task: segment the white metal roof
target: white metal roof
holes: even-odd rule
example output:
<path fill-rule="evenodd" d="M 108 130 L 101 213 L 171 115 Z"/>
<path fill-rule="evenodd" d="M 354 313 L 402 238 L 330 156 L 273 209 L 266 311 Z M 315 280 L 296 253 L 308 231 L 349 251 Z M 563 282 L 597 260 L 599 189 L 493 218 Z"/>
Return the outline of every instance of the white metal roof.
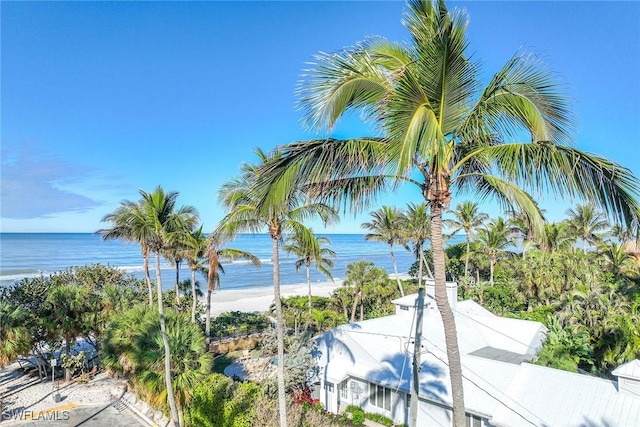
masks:
<path fill-rule="evenodd" d="M 640 426 L 640 398 L 619 393 L 612 381 L 523 363 L 518 365 L 515 359 L 505 363 L 502 353 L 512 355 L 532 355 L 540 348 L 546 328 L 540 323 L 487 315 L 475 302 L 459 302 L 454 314 L 456 318 L 467 410 L 485 416 L 494 426 L 585 426 L 606 425 L 610 427 Z M 414 325 L 412 316 L 394 315 L 340 326 L 317 337 L 318 344 L 324 345 L 327 360 L 326 377 L 339 381 L 351 376 L 408 392 L 411 376 Z M 421 397 L 448 405 L 451 401 L 448 369 L 442 322 L 439 315 L 433 313 L 424 317 L 423 332 L 423 349 L 420 378 Z M 640 364 L 628 364 L 623 371 L 635 370 Z"/>
<path fill-rule="evenodd" d="M 621 365 L 611 372 L 613 375 L 618 377 L 636 379 L 640 379 L 640 360 L 636 359 Z"/>
<path fill-rule="evenodd" d="M 508 408 L 503 404 L 499 405 L 490 421 L 497 426 L 506 426 L 523 425 L 523 416 L 528 420 L 526 425 L 571 427 L 586 426 L 631 427 L 640 425 L 640 398 L 618 392 L 615 382 L 600 378 L 524 363 L 522 363 L 513 381 L 505 391 L 506 397 L 513 402 L 517 402 L 517 411 Z"/>

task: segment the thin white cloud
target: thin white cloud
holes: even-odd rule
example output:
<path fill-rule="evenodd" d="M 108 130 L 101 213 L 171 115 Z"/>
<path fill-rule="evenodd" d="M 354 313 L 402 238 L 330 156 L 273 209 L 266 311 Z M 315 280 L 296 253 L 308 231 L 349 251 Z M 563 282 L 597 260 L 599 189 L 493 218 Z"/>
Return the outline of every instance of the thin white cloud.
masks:
<path fill-rule="evenodd" d="M 64 212 L 83 212 L 100 205 L 101 203 L 75 191 L 70 191 L 67 187 L 72 187 L 90 178 L 91 171 L 71 164 L 67 161 L 48 154 L 40 150 L 32 143 L 23 143 L 18 146 L 2 147 L 2 157 L 0 175 L 0 193 L 1 197 L 0 216 L 4 218 L 23 219 L 45 218 L 51 215 Z"/>

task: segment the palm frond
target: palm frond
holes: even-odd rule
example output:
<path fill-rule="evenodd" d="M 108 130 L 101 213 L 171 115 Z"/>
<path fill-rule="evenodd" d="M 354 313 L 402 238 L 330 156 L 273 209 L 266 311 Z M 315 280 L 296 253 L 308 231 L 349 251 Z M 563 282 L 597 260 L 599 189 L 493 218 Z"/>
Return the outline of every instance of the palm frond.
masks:
<path fill-rule="evenodd" d="M 300 142 L 277 148 L 273 155 L 260 168 L 259 192 L 267 205 L 277 204 L 289 199 L 297 191 L 302 191 L 312 199 L 338 207 L 342 204 L 358 210 L 381 191 L 386 190 L 390 180 L 379 177 L 385 174 L 388 163 L 388 152 L 385 148 L 387 143 L 380 138 L 363 138 L 356 140 L 343 140 L 331 139 Z"/>
<path fill-rule="evenodd" d="M 298 107 L 304 113 L 304 123 L 313 130 L 331 130 L 339 118 L 349 109 L 362 109 L 364 114 L 370 116 L 375 106 L 383 97 L 387 91 L 389 86 L 388 78 L 364 46 L 359 45 L 336 53 L 326 53 L 322 52 L 314 56 L 314 62 L 309 64 L 310 68 L 304 70 L 298 85 L 297 92 L 299 99 Z"/>
<path fill-rule="evenodd" d="M 472 174 L 470 175 L 460 175 L 457 179 L 462 180 L 469 179 L 474 181 L 475 193 L 480 201 L 490 197 L 495 198 L 503 209 L 512 210 L 516 210 L 524 214 L 528 219 L 529 223 L 537 236 L 543 235 L 544 231 L 544 218 L 535 200 L 526 192 L 519 188 L 517 184 L 509 180 L 505 180 L 490 174 Z"/>
<path fill-rule="evenodd" d="M 486 135 L 504 135 L 511 140 L 517 140 L 525 129 L 530 134 L 532 141 L 552 141 L 556 143 L 568 143 L 572 140 L 571 133 L 574 129 L 573 118 L 568 105 L 566 96 L 560 89 L 560 85 L 555 82 L 553 73 L 549 72 L 540 59 L 532 54 L 519 53 L 513 56 L 493 78 L 480 96 L 467 118 L 456 133 L 463 139 L 477 139 L 480 132 Z"/>
<path fill-rule="evenodd" d="M 583 198 L 597 206 L 620 222 L 631 224 L 640 217 L 640 182 L 630 170 L 612 161 L 597 155 L 588 153 L 566 146 L 541 141 L 536 143 L 524 144 L 507 144 L 491 147 L 482 147 L 467 157 L 477 156 L 493 166 L 508 180 L 539 192 L 550 190 L 555 193 L 565 195 L 571 198 Z"/>

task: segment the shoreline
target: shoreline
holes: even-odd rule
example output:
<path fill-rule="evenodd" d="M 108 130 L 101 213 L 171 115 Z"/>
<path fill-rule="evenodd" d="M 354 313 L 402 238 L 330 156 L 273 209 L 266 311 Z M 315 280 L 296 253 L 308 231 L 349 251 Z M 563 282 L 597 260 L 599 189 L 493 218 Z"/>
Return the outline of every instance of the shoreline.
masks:
<path fill-rule="evenodd" d="M 211 316 L 215 317 L 222 313 L 227 312 L 236 311 L 253 313 L 268 311 L 270 306 L 274 300 L 274 293 L 272 284 L 258 287 L 222 289 L 213 293 L 211 297 Z M 336 289 L 342 287 L 344 283 L 344 279 L 336 279 L 333 281 L 329 280 L 311 283 L 311 292 L 313 296 L 330 297 L 331 293 Z M 285 298 L 293 296 L 302 296 L 306 297 L 308 294 L 308 283 L 297 283 L 295 284 L 281 284 L 280 289 L 281 297 Z M 408 273 L 399 273 L 398 275 L 401 280 L 407 280 L 411 278 Z M 206 306 L 206 295 L 199 299 L 201 303 Z M 389 274 L 389 279 L 395 279 L 395 274 Z"/>
<path fill-rule="evenodd" d="M 274 300 L 274 294 L 273 285 L 248 288 L 240 288 L 222 289 L 211 294 L 211 316 L 215 317 L 225 312 L 236 311 L 247 312 L 251 313 L 268 311 Z M 341 278 L 334 281 L 311 282 L 311 291 L 313 296 L 318 296 L 329 297 L 334 290 L 343 286 L 344 281 Z M 283 298 L 294 296 L 308 296 L 308 283 L 280 284 L 280 293 Z M 206 306 L 206 296 L 199 300 Z"/>

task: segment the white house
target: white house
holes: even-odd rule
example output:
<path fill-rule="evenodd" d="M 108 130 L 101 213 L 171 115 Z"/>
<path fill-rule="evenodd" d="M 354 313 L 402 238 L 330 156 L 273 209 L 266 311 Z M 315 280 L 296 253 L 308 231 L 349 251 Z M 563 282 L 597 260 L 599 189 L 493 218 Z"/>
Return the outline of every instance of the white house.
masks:
<path fill-rule="evenodd" d="M 462 366 L 466 409 L 469 426 L 601 426 L 615 427 L 640 426 L 640 363 L 622 366 L 613 372 L 624 381 L 624 388 L 609 380 L 533 365 L 527 362 L 534 360 L 544 341 L 546 329 L 541 323 L 495 316 L 473 301 L 456 302 L 456 283 L 448 283 L 448 294 L 455 315 Z M 320 385 L 320 400 L 328 411 L 338 413 L 348 405 L 353 404 L 361 407 L 367 412 L 381 413 L 399 424 L 408 424 L 416 294 L 395 300 L 396 311 L 394 315 L 340 326 L 316 337 Z M 426 296 L 423 326 L 418 426 L 451 426 L 451 395 L 443 327 L 434 300 Z M 434 295 L 432 283 L 427 289 L 427 295 Z"/>

